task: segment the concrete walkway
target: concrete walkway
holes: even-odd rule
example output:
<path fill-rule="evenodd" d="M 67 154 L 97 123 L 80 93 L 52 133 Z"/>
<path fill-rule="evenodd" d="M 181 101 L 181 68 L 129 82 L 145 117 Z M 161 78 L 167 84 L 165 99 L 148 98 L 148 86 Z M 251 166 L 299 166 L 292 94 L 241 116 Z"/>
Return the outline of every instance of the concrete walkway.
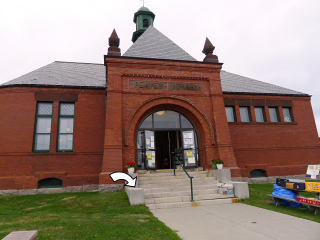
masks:
<path fill-rule="evenodd" d="M 320 240 L 320 223 L 314 222 L 267 210 L 243 204 L 237 203 L 235 204 L 228 204 L 168 209 L 163 209 L 151 210 L 154 215 L 172 229 L 177 231 L 178 235 L 184 240 L 195 240 L 199 239 L 204 240 L 208 239 L 213 240 L 271 240 L 293 240 L 297 239 L 310 240 Z"/>

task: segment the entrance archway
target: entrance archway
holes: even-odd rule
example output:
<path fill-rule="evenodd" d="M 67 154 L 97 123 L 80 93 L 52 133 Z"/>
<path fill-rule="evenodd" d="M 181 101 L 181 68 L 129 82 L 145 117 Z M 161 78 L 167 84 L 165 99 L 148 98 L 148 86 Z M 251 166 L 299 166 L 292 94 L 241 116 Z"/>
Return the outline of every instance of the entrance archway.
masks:
<path fill-rule="evenodd" d="M 145 118 L 140 125 L 137 135 L 137 155 L 138 169 L 150 169 L 154 170 L 159 169 L 169 169 L 174 167 L 173 153 L 177 150 L 180 150 L 181 154 L 180 160 L 185 168 L 197 168 L 200 164 L 197 132 L 191 121 L 182 114 L 176 111 L 163 109 L 152 113 Z"/>

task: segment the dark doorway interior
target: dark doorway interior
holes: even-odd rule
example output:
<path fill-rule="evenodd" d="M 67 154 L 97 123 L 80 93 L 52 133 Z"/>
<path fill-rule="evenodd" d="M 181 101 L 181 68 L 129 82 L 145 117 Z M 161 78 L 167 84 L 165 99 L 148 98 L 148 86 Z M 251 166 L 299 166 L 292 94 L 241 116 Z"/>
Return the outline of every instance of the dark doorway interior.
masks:
<path fill-rule="evenodd" d="M 155 131 L 156 153 L 156 168 L 159 169 L 172 169 L 173 167 L 173 156 L 172 151 L 173 153 L 175 149 L 179 149 L 181 145 L 181 132 L 179 131 Z"/>

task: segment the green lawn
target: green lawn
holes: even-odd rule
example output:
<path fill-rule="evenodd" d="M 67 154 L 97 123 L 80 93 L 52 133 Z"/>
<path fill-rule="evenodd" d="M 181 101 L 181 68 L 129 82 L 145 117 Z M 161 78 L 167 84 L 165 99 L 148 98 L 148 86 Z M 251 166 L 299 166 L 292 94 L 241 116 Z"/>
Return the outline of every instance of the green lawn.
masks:
<path fill-rule="evenodd" d="M 136 206 L 130 206 L 127 196 L 125 192 L 119 192 L 106 194 L 94 193 L 77 193 L 55 194 L 41 195 L 0 197 L 0 240 L 12 231 L 31 230 L 39 230 L 39 239 L 134 239 L 180 239 L 176 233 L 166 226 L 156 218 L 152 214 L 144 205 Z"/>
<path fill-rule="evenodd" d="M 250 205 L 270 210 L 302 218 L 306 219 L 320 223 L 320 214 L 314 216 L 314 212 L 307 209 L 293 208 L 285 206 L 275 206 L 272 201 L 272 199 L 273 198 L 265 196 L 268 194 L 272 194 L 273 190 L 273 183 L 268 183 L 264 184 L 249 184 L 250 199 L 240 200 L 239 202 Z M 307 197 L 315 197 L 317 193 L 314 193 L 300 192 L 300 195 Z"/>

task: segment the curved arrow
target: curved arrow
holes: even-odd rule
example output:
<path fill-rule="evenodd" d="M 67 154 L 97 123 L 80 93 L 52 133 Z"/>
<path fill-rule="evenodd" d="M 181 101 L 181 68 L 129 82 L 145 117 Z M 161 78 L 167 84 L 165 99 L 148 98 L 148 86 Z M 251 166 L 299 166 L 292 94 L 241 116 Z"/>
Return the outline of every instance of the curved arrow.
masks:
<path fill-rule="evenodd" d="M 125 180 L 126 182 L 125 186 L 134 187 L 136 186 L 137 177 L 136 177 L 133 179 L 129 174 L 122 172 L 115 172 L 109 175 L 112 179 L 115 182 L 119 180 Z"/>

